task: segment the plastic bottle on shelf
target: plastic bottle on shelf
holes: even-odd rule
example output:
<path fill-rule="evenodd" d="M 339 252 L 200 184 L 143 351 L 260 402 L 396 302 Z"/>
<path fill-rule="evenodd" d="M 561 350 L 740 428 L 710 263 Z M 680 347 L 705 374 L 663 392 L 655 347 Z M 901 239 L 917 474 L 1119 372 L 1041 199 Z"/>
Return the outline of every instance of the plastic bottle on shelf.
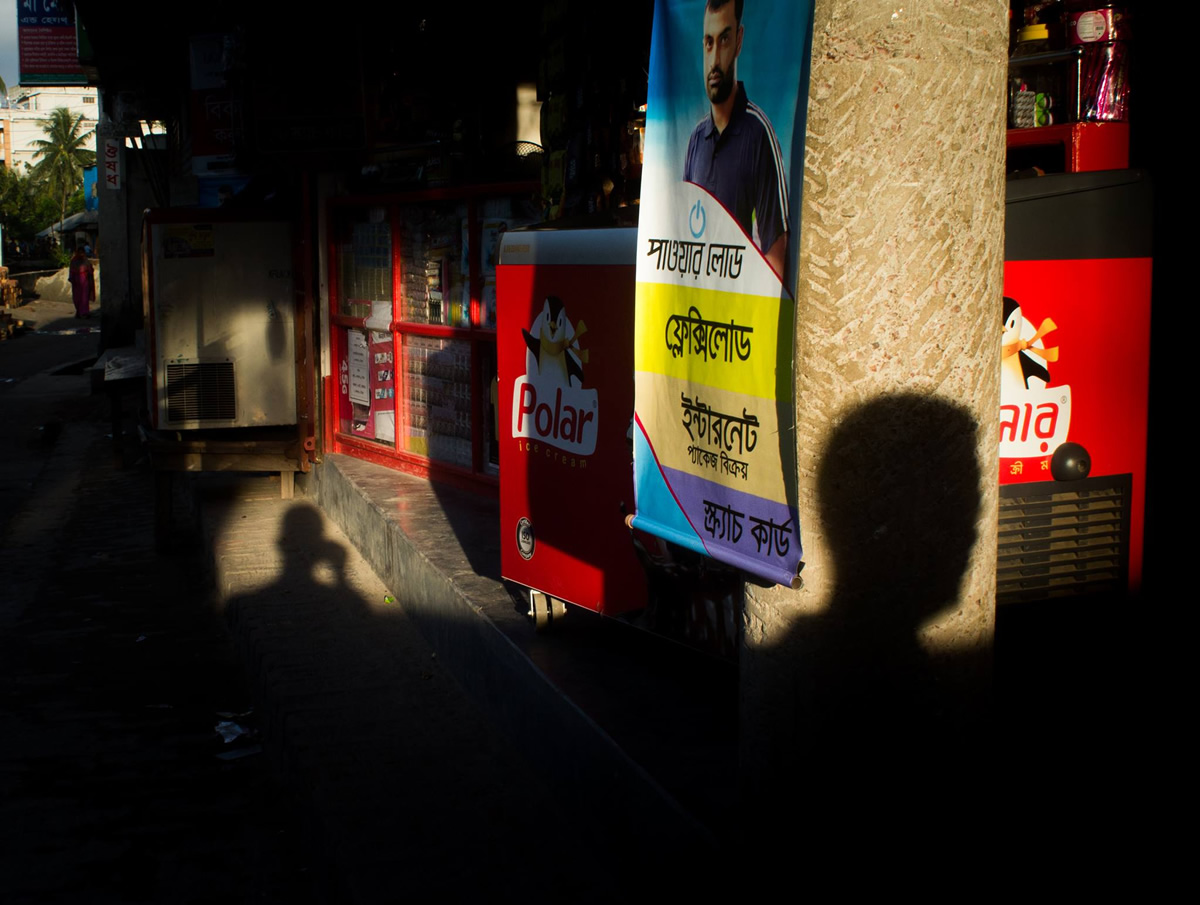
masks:
<path fill-rule="evenodd" d="M 1131 18 L 1125 6 L 1090 2 L 1086 0 L 1071 0 L 1067 3 L 1066 38 L 1069 45 L 1082 48 L 1078 89 L 1080 120 L 1096 122 L 1120 122 L 1128 119 L 1130 91 L 1129 75 L 1131 26 Z"/>
<path fill-rule="evenodd" d="M 1030 128 L 1050 125 L 1061 120 L 1056 108 L 1063 97 L 1061 72 L 1057 66 L 1039 65 L 1022 67 L 1012 67 L 1009 82 L 1009 128 Z M 1018 34 L 1018 42 L 1010 60 L 1015 62 L 1022 58 L 1053 50 L 1049 28 L 1046 24 L 1023 25 Z"/>
<path fill-rule="evenodd" d="M 1027 0 L 1023 7 L 1021 26 L 1043 24 L 1050 26 L 1052 31 L 1052 38 L 1057 44 L 1058 30 L 1061 25 L 1063 16 L 1063 5 L 1062 0 Z"/>

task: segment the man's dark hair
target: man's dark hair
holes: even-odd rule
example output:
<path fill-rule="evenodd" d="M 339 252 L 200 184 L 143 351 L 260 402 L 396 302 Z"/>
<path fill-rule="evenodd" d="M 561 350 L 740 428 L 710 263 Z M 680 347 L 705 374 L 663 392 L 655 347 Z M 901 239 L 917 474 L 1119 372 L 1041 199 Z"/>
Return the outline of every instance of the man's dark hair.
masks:
<path fill-rule="evenodd" d="M 740 25 L 742 17 L 744 4 L 744 0 L 733 0 L 735 7 L 735 21 Z M 707 4 L 707 9 L 715 12 L 731 0 L 708 0 Z"/>

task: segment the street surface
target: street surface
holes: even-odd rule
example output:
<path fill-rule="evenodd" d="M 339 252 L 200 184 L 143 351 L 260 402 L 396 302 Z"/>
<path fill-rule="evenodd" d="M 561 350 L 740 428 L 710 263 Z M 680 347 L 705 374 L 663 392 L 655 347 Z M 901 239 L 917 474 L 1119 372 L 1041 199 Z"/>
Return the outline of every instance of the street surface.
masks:
<path fill-rule="evenodd" d="M 96 356 L 99 320 L 76 321 L 70 304 L 36 302 L 14 311 L 33 329 L 0 345 L 0 416 L 5 426 L 0 444 L 0 566 L 4 574 L 0 608 L 0 899 L 6 902 L 259 901 L 314 901 L 286 800 L 270 778 L 262 756 L 218 761 L 224 743 L 213 731 L 217 711 L 245 712 L 251 705 L 224 630 L 207 603 L 197 555 L 155 556 L 148 475 L 143 468 L 119 469 L 114 465 L 105 399 L 90 396 L 88 379 L 76 365 Z"/>
<path fill-rule="evenodd" d="M 383 601 L 387 591 L 311 503 L 279 500 L 278 483 L 264 477 L 214 483 L 206 510 L 217 555 L 247 556 L 250 566 L 218 570 L 234 582 L 214 592 L 189 481 L 179 491 L 170 553 L 154 552 L 152 474 L 132 439 L 114 457 L 107 399 L 92 396 L 80 363 L 95 357 L 98 333 L 61 332 L 99 325 L 73 319 L 69 305 L 40 302 L 17 311 L 36 329 L 0 345 L 0 453 L 0 562 L 4 571 L 0 608 L 0 901 L 7 903 L 384 902 L 487 897 L 496 901 L 608 901 L 616 896 L 603 870 L 582 846 L 572 848 L 570 825 L 528 767 L 477 711 L 400 609 Z"/>
<path fill-rule="evenodd" d="M 82 366 L 96 356 L 98 320 L 76 321 L 68 304 L 38 302 L 16 310 L 31 328 L 0 346 L 0 683 L 0 903 L 383 903 L 405 899 L 546 902 L 611 902 L 636 887 L 638 900 L 738 883 L 738 860 L 698 852 L 692 864 L 667 855 L 671 840 L 609 838 L 588 814 L 568 813 L 472 704 L 404 614 L 342 534 L 305 499 L 280 501 L 277 478 L 181 480 L 170 553 L 154 552 L 152 474 L 132 438 L 114 456 L 107 399 L 93 396 Z M 1087 612 L 1064 606 L 998 614 L 995 750 L 980 753 L 980 786 L 969 793 L 997 836 L 999 858 L 1060 849 L 1057 827 L 1071 827 L 1068 851 L 1100 853 L 1118 845 L 1114 814 L 1136 815 L 1142 807 L 1122 777 L 1146 765 L 1142 741 L 1161 733 L 1137 675 L 1141 655 L 1115 650 L 1109 627 L 1122 610 L 1102 605 Z M 762 827 L 763 835 L 781 841 L 780 828 Z"/>

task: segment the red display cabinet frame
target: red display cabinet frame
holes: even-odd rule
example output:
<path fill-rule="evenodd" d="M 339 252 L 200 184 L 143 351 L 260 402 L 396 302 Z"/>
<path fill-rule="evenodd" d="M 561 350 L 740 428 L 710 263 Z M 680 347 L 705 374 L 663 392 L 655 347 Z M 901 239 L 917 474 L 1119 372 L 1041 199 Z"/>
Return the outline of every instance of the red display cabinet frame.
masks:
<path fill-rule="evenodd" d="M 330 373 L 325 382 L 325 449 L 495 496 L 499 482 L 494 403 L 489 387 L 496 373 L 494 262 L 488 259 L 499 230 L 530 222 L 537 183 L 501 183 L 372 196 L 348 196 L 331 199 L 327 208 Z"/>

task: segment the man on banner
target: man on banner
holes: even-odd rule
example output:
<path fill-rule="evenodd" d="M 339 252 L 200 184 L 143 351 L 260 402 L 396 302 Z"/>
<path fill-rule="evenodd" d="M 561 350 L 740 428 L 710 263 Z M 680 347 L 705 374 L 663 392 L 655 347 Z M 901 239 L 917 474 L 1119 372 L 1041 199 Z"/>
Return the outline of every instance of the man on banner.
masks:
<path fill-rule="evenodd" d="M 786 174 L 778 140 L 766 114 L 748 99 L 742 82 L 736 80 L 736 63 L 741 51 L 744 33 L 742 18 L 744 0 L 707 0 L 703 28 L 705 86 L 711 106 L 710 113 L 696 125 L 689 141 L 683 178 L 708 190 L 731 214 L 762 251 L 769 264 L 782 279 L 787 246 L 788 216 Z"/>

